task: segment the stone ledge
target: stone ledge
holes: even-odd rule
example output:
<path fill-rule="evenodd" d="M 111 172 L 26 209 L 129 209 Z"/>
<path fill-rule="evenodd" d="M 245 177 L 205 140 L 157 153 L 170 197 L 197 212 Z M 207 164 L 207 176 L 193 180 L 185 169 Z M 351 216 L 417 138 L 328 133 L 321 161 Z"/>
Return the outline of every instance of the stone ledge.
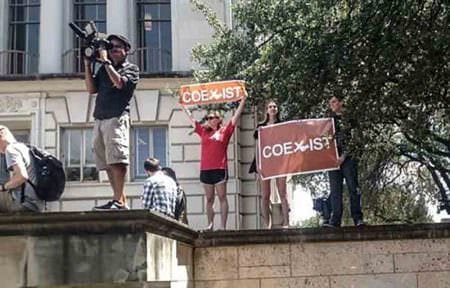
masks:
<path fill-rule="evenodd" d="M 153 282 L 138 282 L 116 283 L 110 283 L 90 284 L 70 285 L 48 286 L 39 286 L 35 288 L 170 288 L 170 281 L 155 281 Z"/>
<path fill-rule="evenodd" d="M 379 240 L 421 239 L 450 238 L 450 223 L 431 223 L 429 224 L 397 225 L 379 225 L 359 227 L 348 226 L 337 229 L 323 228 L 280 229 L 270 230 L 248 230 L 232 231 L 200 232 L 198 237 L 195 241 L 195 247 L 233 246 L 237 245 L 258 244 L 293 243 L 324 242 L 358 241 Z"/>
<path fill-rule="evenodd" d="M 23 235 L 32 236 L 97 234 L 112 234 L 143 233 L 147 232 L 171 238 L 189 244 L 193 244 L 195 239 L 198 237 L 198 233 L 181 223 L 163 215 L 145 210 L 130 210 L 126 211 L 111 211 L 101 212 L 97 211 L 83 212 L 54 212 L 38 214 L 26 214 L 22 213 L 12 214 L 0 214 L 0 236 L 12 236 Z"/>
<path fill-rule="evenodd" d="M 198 247 L 230 246 L 252 244 L 304 243 L 313 242 L 330 242 L 380 240 L 423 239 L 450 238 L 450 223 L 439 223 L 404 225 L 380 225 L 360 227 L 344 227 L 339 229 L 319 228 L 311 228 L 263 230 L 252 230 L 218 231 L 213 232 L 205 231 L 198 232 L 172 219 L 157 213 L 153 213 L 146 210 L 129 210 L 102 212 L 97 211 L 81 212 L 54 212 L 38 214 L 0 214 L 0 236 L 11 236 L 26 235 L 31 236 L 56 235 L 109 234 L 143 233 L 147 232 L 167 237 Z"/>

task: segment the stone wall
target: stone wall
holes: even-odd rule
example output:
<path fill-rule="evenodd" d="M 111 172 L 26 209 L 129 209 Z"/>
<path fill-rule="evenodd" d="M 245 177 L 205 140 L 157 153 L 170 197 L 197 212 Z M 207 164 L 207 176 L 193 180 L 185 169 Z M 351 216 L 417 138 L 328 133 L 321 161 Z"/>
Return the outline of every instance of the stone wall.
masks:
<path fill-rule="evenodd" d="M 450 287 L 450 260 L 449 255 L 450 239 L 428 239 L 423 240 L 356 241 L 352 242 L 306 243 L 263 245 L 253 245 L 233 247 L 217 247 L 196 249 L 195 256 L 195 272 L 196 288 L 211 287 L 304 288 L 331 288 L 360 287 L 425 288 Z M 211 262 L 218 263 L 210 266 Z"/>
<path fill-rule="evenodd" d="M 206 232 L 197 232 L 168 218 L 142 210 L 118 212 L 52 213 L 33 215 L 1 215 L 0 220 L 0 275 L 2 288 L 27 287 L 148 287 L 195 288 L 272 288 L 342 288 L 346 287 L 389 288 L 450 288 L 450 224 L 394 225 L 365 227 L 360 229 L 353 227 L 332 230 L 324 228 Z"/>
<path fill-rule="evenodd" d="M 149 285 L 139 287 L 192 287 L 193 271 L 193 240 L 197 234 L 183 225 L 164 217 L 141 210 L 124 213 L 54 213 L 41 215 L 13 216 L 0 217 L 0 275 L 2 288 L 27 287 L 79 287 L 98 287 L 102 283 L 129 283 L 120 287 L 138 287 L 136 283 L 145 283 Z"/>
<path fill-rule="evenodd" d="M 221 235 L 209 235 L 205 241 L 198 239 L 195 251 L 195 288 L 219 287 L 274 288 L 337 288 L 357 287 L 378 288 L 450 288 L 450 240 L 448 232 L 442 231 L 436 233 L 419 225 L 410 227 L 400 226 L 389 226 L 367 227 L 361 231 L 353 227 L 331 231 L 323 229 L 288 231 L 243 233 L 239 236 L 225 233 Z M 238 242 L 237 237 L 241 239 L 243 243 Z"/>

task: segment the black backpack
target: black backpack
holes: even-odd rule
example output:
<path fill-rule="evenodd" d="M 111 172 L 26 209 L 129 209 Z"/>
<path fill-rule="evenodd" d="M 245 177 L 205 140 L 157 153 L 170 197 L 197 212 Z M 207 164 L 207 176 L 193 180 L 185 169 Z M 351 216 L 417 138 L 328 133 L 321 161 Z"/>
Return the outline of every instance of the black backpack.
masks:
<path fill-rule="evenodd" d="M 45 201 L 58 201 L 64 191 L 66 178 L 62 162 L 48 152 L 41 150 L 37 147 L 28 145 L 31 164 L 33 165 L 33 169 L 36 176 L 36 183 L 32 183 L 29 179 L 28 182 L 33 188 L 38 198 Z"/>
<path fill-rule="evenodd" d="M 174 215 L 176 220 L 180 221 L 186 224 L 189 224 L 187 223 L 186 212 L 186 197 L 185 192 L 181 186 L 177 186 L 177 195 L 175 209 Z M 186 219 L 181 219 L 184 218 Z"/>

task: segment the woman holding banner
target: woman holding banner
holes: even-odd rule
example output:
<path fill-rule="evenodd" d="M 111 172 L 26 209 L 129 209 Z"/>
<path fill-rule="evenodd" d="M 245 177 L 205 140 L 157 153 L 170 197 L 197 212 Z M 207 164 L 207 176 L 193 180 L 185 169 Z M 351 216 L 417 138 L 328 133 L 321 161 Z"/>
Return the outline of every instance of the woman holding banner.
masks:
<path fill-rule="evenodd" d="M 261 190 L 261 211 L 264 221 L 265 226 L 269 229 L 273 228 L 272 227 L 272 223 L 270 215 L 270 210 L 269 208 L 270 204 L 271 186 L 270 179 L 264 181 L 260 176 L 259 178 Z M 286 229 L 289 225 L 289 204 L 287 198 L 286 177 L 277 177 L 276 180 L 276 184 L 279 196 L 281 201 L 282 215 L 283 218 L 282 227 Z M 281 122 L 279 115 L 278 107 L 275 101 L 271 100 L 266 104 L 266 115 L 264 121 L 258 125 L 256 131 L 255 129 L 254 138 L 257 139 L 258 137 L 258 129 L 259 127 L 273 124 Z M 256 159 L 254 159 L 249 169 L 249 173 L 257 173 Z"/>
<path fill-rule="evenodd" d="M 214 213 L 213 206 L 215 198 L 215 193 L 217 193 L 220 202 L 221 212 L 221 229 L 225 230 L 226 228 L 228 213 L 228 203 L 226 194 L 226 183 L 228 179 L 227 161 L 227 149 L 229 141 L 233 133 L 237 122 L 245 106 L 245 97 L 241 100 L 237 109 L 229 122 L 223 125 L 223 118 L 219 111 L 211 111 L 206 115 L 207 122 L 203 125 L 194 119 L 191 113 L 182 105 L 183 109 L 186 113 L 191 121 L 196 133 L 198 134 L 201 140 L 200 180 L 203 185 L 207 201 L 206 205 L 208 225 L 207 229 L 212 230 L 214 223 Z"/>

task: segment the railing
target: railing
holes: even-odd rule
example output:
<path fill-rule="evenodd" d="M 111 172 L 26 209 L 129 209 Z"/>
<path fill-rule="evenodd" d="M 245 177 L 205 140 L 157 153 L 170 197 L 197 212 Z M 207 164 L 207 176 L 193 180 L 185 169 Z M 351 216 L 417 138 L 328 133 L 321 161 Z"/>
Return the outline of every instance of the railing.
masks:
<path fill-rule="evenodd" d="M 0 53 L 0 74 L 4 75 L 5 74 L 29 74 L 38 72 L 39 60 L 39 55 L 26 52 L 27 51 L 15 50 L 2 50 Z"/>
<path fill-rule="evenodd" d="M 172 69 L 172 58 L 171 51 L 165 51 L 161 49 L 155 48 L 138 48 L 130 53 L 128 57 L 129 61 L 139 66 L 141 72 L 147 73 L 170 72 Z M 80 48 L 75 48 L 64 52 L 63 56 L 63 73 L 75 73 L 84 72 L 83 60 L 80 54 Z"/>
<path fill-rule="evenodd" d="M 80 48 L 73 48 L 75 49 L 68 50 L 62 54 L 63 72 L 65 73 L 77 73 L 84 72 L 84 67 L 83 60 L 80 54 Z"/>
<path fill-rule="evenodd" d="M 141 47 L 143 48 L 138 48 L 129 55 L 129 61 L 133 63 L 137 64 L 141 72 L 145 73 L 149 73 L 168 72 L 172 71 L 172 53 L 168 50 L 164 50 L 157 48 Z"/>

